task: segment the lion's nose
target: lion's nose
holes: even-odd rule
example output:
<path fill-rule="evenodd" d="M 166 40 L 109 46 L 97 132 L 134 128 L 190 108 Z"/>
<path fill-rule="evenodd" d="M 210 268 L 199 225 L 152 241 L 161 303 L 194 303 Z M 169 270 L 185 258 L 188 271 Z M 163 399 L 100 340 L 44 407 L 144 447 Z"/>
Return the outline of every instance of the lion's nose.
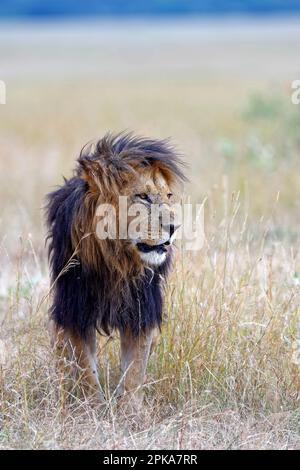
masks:
<path fill-rule="evenodd" d="M 172 224 L 168 224 L 170 225 L 163 225 L 162 227 L 165 231 L 169 233 L 169 234 L 171 238 L 172 236 L 175 232 L 180 226 L 178 223 L 178 225 Z"/>
<path fill-rule="evenodd" d="M 172 236 L 173 235 L 175 231 L 175 227 L 174 224 L 170 224 L 169 229 L 169 233 L 171 238 Z"/>

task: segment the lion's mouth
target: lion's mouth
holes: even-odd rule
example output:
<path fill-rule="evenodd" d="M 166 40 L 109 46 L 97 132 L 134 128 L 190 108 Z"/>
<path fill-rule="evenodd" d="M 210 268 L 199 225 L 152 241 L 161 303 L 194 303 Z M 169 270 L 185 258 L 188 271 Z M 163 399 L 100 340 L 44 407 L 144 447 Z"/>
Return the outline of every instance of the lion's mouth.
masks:
<path fill-rule="evenodd" d="M 142 253 L 146 253 L 155 252 L 161 254 L 167 252 L 167 246 L 170 245 L 170 242 L 168 241 L 165 242 L 157 245 L 151 245 L 144 243 L 137 243 L 137 247 Z"/>

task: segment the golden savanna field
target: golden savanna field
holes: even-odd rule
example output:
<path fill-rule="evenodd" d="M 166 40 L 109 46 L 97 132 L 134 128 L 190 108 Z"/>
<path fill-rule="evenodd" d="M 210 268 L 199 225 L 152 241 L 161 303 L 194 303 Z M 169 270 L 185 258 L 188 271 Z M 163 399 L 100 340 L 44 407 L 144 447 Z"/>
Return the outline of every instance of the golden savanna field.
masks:
<path fill-rule="evenodd" d="M 0 106 L 0 202 L 0 448 L 164 449 L 237 449 L 300 448 L 300 183 L 300 107 L 291 103 L 291 82 L 300 78 L 300 29 L 297 20 L 283 20 L 191 22 L 184 21 L 29 24 L 2 24 L 0 30 L 0 79 L 6 82 L 7 103 Z M 42 207 L 45 194 L 62 182 L 62 176 L 70 176 L 81 147 L 88 141 L 102 137 L 108 130 L 120 131 L 125 129 L 156 137 L 170 137 L 187 162 L 189 180 L 184 194 L 205 205 L 205 244 L 199 252 L 188 252 L 176 249 L 175 265 L 166 290 L 165 321 L 159 345 L 151 357 L 147 377 L 145 415 L 142 425 L 133 429 L 112 405 L 100 411 L 91 407 L 74 386 L 71 396 L 66 393 L 56 370 L 46 325 L 49 302 L 49 280 Z M 98 350 L 100 378 L 108 397 L 112 396 L 118 380 L 119 343 L 114 336 L 99 338 Z"/>

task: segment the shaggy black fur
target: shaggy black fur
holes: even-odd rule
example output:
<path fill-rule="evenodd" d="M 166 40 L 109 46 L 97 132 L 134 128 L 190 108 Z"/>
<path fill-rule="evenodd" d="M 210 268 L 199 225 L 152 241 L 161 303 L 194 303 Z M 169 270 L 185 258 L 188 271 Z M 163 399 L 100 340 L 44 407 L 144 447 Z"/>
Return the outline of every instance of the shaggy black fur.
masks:
<path fill-rule="evenodd" d="M 54 293 L 53 301 L 50 314 L 57 324 L 85 338 L 93 327 L 108 335 L 114 329 L 122 330 L 129 329 L 135 336 L 151 328 L 162 325 L 162 295 L 161 278 L 166 275 L 170 265 L 170 255 L 163 265 L 153 271 L 146 269 L 145 274 L 134 280 L 124 280 L 124 285 L 116 285 L 113 292 L 114 280 L 114 272 L 103 263 L 102 269 L 98 271 L 81 263 L 80 254 L 74 255 L 74 248 L 71 243 L 71 233 L 72 223 L 77 212 L 83 201 L 89 185 L 77 175 L 65 181 L 64 185 L 47 196 L 47 217 L 50 267 Z M 96 153 L 87 158 L 96 158 L 110 152 L 109 158 L 115 158 L 118 153 L 126 152 L 125 159 L 128 152 L 132 155 L 137 153 L 137 157 L 142 161 L 148 160 L 149 165 L 156 155 L 158 160 L 163 159 L 180 180 L 184 178 L 177 164 L 176 156 L 164 142 L 138 139 L 123 135 L 116 138 L 110 137 L 99 142 L 96 148 Z M 81 153 L 79 164 L 83 158 Z"/>

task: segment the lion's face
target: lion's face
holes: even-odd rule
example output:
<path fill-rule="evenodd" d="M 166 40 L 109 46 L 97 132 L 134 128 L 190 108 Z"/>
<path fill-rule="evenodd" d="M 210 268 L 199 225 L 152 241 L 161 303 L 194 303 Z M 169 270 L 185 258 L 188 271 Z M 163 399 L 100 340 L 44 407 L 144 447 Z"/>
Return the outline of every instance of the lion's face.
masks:
<path fill-rule="evenodd" d="M 175 237 L 179 224 L 174 207 L 177 202 L 175 195 L 185 178 L 182 168 L 183 163 L 172 147 L 167 141 L 135 137 L 130 134 L 121 134 L 114 136 L 108 134 L 94 146 L 83 149 L 78 160 L 77 176 L 84 181 L 84 195 L 82 204 L 78 208 L 73 225 L 72 242 L 74 248 L 80 246 L 80 257 L 85 264 L 99 270 L 104 263 L 121 277 L 134 276 L 141 274 L 144 265 L 160 266 L 165 262 Z M 106 218 L 106 207 L 113 208 L 111 217 Z M 116 230 L 106 230 L 110 220 L 114 221 L 112 225 Z M 126 199 L 126 208 L 121 202 Z"/>
<path fill-rule="evenodd" d="M 145 264 L 156 266 L 161 265 L 165 260 L 172 244 L 175 238 L 175 233 L 179 226 L 175 221 L 173 207 L 176 200 L 174 190 L 167 181 L 162 172 L 149 169 L 145 169 L 139 176 L 135 178 L 129 183 L 124 192 L 128 199 L 128 238 L 134 249 Z"/>

